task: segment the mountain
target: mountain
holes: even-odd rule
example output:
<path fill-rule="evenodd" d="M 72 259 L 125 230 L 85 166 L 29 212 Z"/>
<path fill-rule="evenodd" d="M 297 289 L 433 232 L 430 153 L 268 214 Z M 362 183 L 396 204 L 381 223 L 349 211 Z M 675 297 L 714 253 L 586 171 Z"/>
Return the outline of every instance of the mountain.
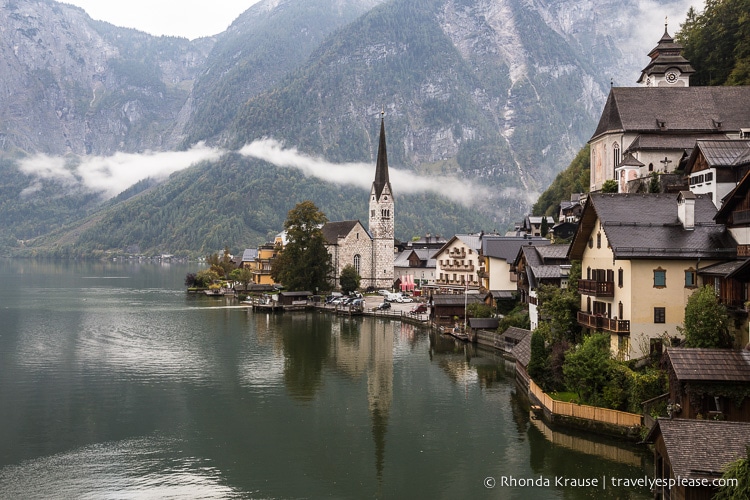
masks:
<path fill-rule="evenodd" d="M 446 175 L 481 187 L 470 209 L 420 191 L 398 197 L 397 236 L 503 228 L 526 212 L 536 193 L 544 189 L 590 137 L 610 82 L 628 71 L 633 82 L 637 76 L 621 43 L 632 35 L 621 21 L 638 10 L 637 0 L 597 2 L 595 10 L 588 1 L 464 0 L 265 0 L 251 7 L 224 34 L 191 42 L 180 38 L 154 37 L 91 20 L 80 9 L 44 0 L 0 0 L 0 38 L 3 66 L 0 81 L 13 98 L 0 105 L 1 182 L 0 227 L 7 243 L 27 252 L 80 254 L 138 247 L 143 251 L 202 252 L 218 243 L 236 249 L 258 243 L 280 228 L 287 210 L 306 197 L 314 201 L 334 220 L 365 216 L 360 190 L 327 184 L 274 164 L 233 154 L 170 175 L 155 176 L 107 202 L 91 194 L 75 167 L 89 155 L 185 149 L 200 141 L 217 150 L 234 151 L 259 139 L 272 138 L 302 154 L 332 162 L 374 163 L 378 118 L 386 111 L 390 166 L 427 178 Z M 66 156 L 71 161 L 45 178 L 18 171 L 19 160 L 39 152 Z M 51 227 L 62 225 L 65 230 L 50 233 Z"/>
<path fill-rule="evenodd" d="M 0 104 L 0 151 L 13 154 L 17 152 L 63 154 L 112 154 L 118 151 L 166 150 L 179 145 L 186 118 L 181 112 L 196 76 L 203 67 L 214 42 L 208 39 L 191 42 L 181 38 L 156 37 L 93 20 L 80 8 L 51 1 L 1 0 L 0 5 L 0 86 L 5 94 Z"/>

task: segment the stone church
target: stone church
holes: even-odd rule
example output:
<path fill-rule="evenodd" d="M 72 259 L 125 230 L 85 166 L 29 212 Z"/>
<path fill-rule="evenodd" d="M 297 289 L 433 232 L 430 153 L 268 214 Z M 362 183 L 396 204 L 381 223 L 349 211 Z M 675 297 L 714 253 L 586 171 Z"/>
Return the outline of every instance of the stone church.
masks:
<path fill-rule="evenodd" d="M 350 264 L 354 266 L 361 278 L 360 287 L 365 288 L 372 287 L 377 288 L 390 289 L 394 282 L 394 223 L 395 209 L 393 193 L 389 177 L 384 120 L 381 116 L 380 134 L 374 181 L 369 195 L 369 219 L 367 228 L 358 220 L 331 222 L 325 224 L 322 228 L 334 272 L 334 285 L 338 288 L 340 274 L 344 267 Z"/>

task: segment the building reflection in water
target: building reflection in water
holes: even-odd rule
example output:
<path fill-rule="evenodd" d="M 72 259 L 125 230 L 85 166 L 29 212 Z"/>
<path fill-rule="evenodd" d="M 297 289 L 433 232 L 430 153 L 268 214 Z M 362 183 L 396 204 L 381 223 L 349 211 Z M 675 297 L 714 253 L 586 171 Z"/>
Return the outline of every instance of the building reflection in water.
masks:
<path fill-rule="evenodd" d="M 393 398 L 393 385 L 394 339 L 399 330 L 400 325 L 392 321 L 368 321 L 364 322 L 346 319 L 334 327 L 330 352 L 337 369 L 352 378 L 367 377 L 367 391 L 368 405 L 372 423 L 372 432 L 375 448 L 375 461 L 378 479 L 382 478 L 385 455 L 385 449 L 389 415 Z"/>

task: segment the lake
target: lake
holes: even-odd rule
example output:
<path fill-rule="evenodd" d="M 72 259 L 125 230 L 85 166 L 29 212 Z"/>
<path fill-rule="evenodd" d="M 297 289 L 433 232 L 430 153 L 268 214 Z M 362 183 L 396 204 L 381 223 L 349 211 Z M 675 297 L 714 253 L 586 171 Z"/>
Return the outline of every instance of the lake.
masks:
<path fill-rule="evenodd" d="M 186 272 L 196 271 L 199 265 L 122 262 L 45 262 L 0 259 L 0 498 L 275 498 L 650 498 L 647 487 L 613 488 L 611 479 L 652 477 L 652 466 L 647 449 L 585 434 L 556 431 L 529 417 L 528 405 L 515 386 L 512 365 L 499 356 L 413 326 L 382 319 L 336 317 L 323 312 L 257 314 L 233 301 L 186 294 L 183 282 Z M 566 479 L 585 483 L 565 486 Z"/>

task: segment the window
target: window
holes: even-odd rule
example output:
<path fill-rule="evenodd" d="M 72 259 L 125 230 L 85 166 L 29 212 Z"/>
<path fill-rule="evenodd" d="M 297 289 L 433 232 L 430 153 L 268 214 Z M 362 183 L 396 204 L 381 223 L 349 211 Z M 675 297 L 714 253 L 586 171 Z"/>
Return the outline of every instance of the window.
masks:
<path fill-rule="evenodd" d="M 666 270 L 664 270 L 659 267 L 653 271 L 653 278 L 654 282 L 653 286 L 656 288 L 666 288 Z"/>
<path fill-rule="evenodd" d="M 663 307 L 654 307 L 654 323 L 665 323 L 665 308 Z"/>
<path fill-rule="evenodd" d="M 697 288 L 697 272 L 691 268 L 685 271 L 685 288 Z"/>
<path fill-rule="evenodd" d="M 593 238 L 590 238 L 588 242 L 588 244 L 589 248 L 593 248 Z"/>
<path fill-rule="evenodd" d="M 371 217 L 373 217 L 374 219 L 376 212 L 375 210 L 371 210 Z"/>
<path fill-rule="evenodd" d="M 624 277 L 624 273 L 622 268 L 619 268 L 618 271 L 618 287 L 622 288 L 623 287 Z"/>
<path fill-rule="evenodd" d="M 354 267 L 358 275 L 359 273 L 360 275 L 360 268 L 361 256 L 358 254 L 354 256 Z"/>
<path fill-rule="evenodd" d="M 623 304 L 621 301 L 618 304 L 618 317 L 619 319 L 623 319 L 624 315 L 624 311 Z"/>
<path fill-rule="evenodd" d="M 652 173 L 654 168 L 653 163 L 649 163 L 648 167 L 648 171 Z"/>
<path fill-rule="evenodd" d="M 601 248 L 601 233 L 597 233 L 597 248 Z"/>
<path fill-rule="evenodd" d="M 613 160 L 615 169 L 618 165 L 619 165 L 621 160 L 620 155 L 620 147 L 618 143 L 613 144 Z"/>

